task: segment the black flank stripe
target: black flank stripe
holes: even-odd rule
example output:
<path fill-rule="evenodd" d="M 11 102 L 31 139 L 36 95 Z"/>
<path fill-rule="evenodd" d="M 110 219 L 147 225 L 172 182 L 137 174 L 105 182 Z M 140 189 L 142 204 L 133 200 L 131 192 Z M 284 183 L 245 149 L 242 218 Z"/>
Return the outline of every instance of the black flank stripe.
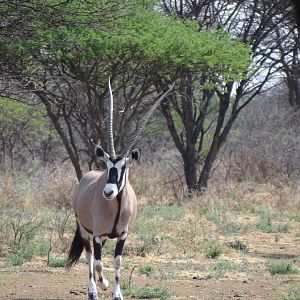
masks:
<path fill-rule="evenodd" d="M 120 216 L 121 202 L 123 191 L 121 191 L 117 196 L 118 209 L 117 212 L 114 222 L 113 228 L 111 234 L 107 235 L 112 239 L 118 237 L 117 230 L 116 232 L 116 227 L 119 221 Z"/>

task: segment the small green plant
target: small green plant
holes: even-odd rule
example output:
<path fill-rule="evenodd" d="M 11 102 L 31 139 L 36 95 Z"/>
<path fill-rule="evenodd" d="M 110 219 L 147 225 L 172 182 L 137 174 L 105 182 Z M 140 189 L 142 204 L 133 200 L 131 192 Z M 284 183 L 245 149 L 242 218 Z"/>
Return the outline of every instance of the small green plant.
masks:
<path fill-rule="evenodd" d="M 226 243 L 226 247 L 227 246 L 236 250 L 242 251 L 245 252 L 249 251 L 249 249 L 247 245 L 243 242 L 239 240 L 235 240 L 234 242 L 230 242 Z"/>
<path fill-rule="evenodd" d="M 66 265 L 66 258 L 64 258 L 54 257 L 50 256 L 50 261 L 49 259 L 48 265 L 51 267 L 65 267 Z"/>
<path fill-rule="evenodd" d="M 266 264 L 267 270 L 272 274 L 270 275 L 291 274 L 296 274 L 298 273 L 298 269 L 294 266 L 292 262 L 287 260 L 282 260 L 280 261 L 271 261 Z"/>
<path fill-rule="evenodd" d="M 284 295 L 279 299 L 282 300 L 300 300 L 300 288 L 296 290 L 291 292 L 291 293 Z"/>
<path fill-rule="evenodd" d="M 32 260 L 32 259 L 36 254 L 36 249 L 34 245 L 27 245 L 23 247 L 21 247 L 18 249 L 9 254 L 7 258 L 8 260 L 8 264 L 14 266 L 18 266 L 23 264 Z"/>
<path fill-rule="evenodd" d="M 273 224 L 270 217 L 262 219 L 255 225 L 261 231 L 265 233 L 278 233 L 280 232 L 285 233 L 289 231 L 290 225 L 291 224 L 287 223 Z"/>
<path fill-rule="evenodd" d="M 239 263 L 234 263 L 229 261 L 221 260 L 222 261 L 218 261 L 212 268 L 208 276 L 207 275 L 207 279 L 214 278 L 223 278 L 226 273 L 229 272 L 247 272 L 249 269 L 249 263 L 245 260 Z"/>
<path fill-rule="evenodd" d="M 154 274 L 155 271 L 154 267 L 150 266 L 151 265 L 147 265 L 145 266 L 141 266 L 138 271 L 139 271 L 139 273 L 147 276 L 148 277 L 149 277 Z"/>
<path fill-rule="evenodd" d="M 210 245 L 209 246 L 206 250 L 205 252 L 205 256 L 206 258 L 210 258 L 212 259 L 216 258 L 222 254 L 223 252 L 223 250 L 221 246 L 216 243 L 214 243 Z"/>
<path fill-rule="evenodd" d="M 213 266 L 211 271 L 207 278 L 209 279 L 212 278 L 223 278 L 226 272 L 231 271 L 234 269 L 234 263 L 226 261 L 221 261 L 219 262 Z"/>
<path fill-rule="evenodd" d="M 164 285 L 152 287 L 152 286 L 147 285 L 140 288 L 131 288 L 130 290 L 124 291 L 124 295 L 128 297 L 133 297 L 137 299 L 165 299 L 169 298 L 172 294 L 170 288 Z"/>
<path fill-rule="evenodd" d="M 289 216 L 288 219 L 295 222 L 300 222 L 300 214 L 293 214 Z"/>

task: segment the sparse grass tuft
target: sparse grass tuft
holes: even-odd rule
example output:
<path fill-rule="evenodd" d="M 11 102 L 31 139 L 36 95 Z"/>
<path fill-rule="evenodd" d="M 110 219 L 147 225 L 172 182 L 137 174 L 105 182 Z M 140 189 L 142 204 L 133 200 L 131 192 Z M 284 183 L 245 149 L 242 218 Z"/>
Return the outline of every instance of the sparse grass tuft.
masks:
<path fill-rule="evenodd" d="M 48 265 L 51 267 L 54 267 L 59 268 L 57 267 L 62 267 L 62 268 L 66 266 L 66 258 L 52 257 L 51 255 L 50 258 Z"/>
<path fill-rule="evenodd" d="M 166 219 L 170 221 L 179 220 L 183 217 L 184 213 L 184 208 L 181 206 L 175 204 L 169 205 L 167 205 L 162 203 L 158 203 L 156 204 L 152 204 L 150 205 L 141 212 L 140 215 L 145 218 L 157 218 Z"/>
<path fill-rule="evenodd" d="M 291 293 L 284 295 L 279 299 L 282 300 L 300 300 L 300 288 L 296 290 L 291 292 Z"/>
<path fill-rule="evenodd" d="M 235 240 L 234 242 L 230 242 L 226 243 L 226 247 L 227 246 L 236 250 L 239 250 L 245 252 L 249 251 L 249 249 L 247 245 L 243 242 L 239 240 Z"/>
<path fill-rule="evenodd" d="M 262 218 L 256 225 L 257 228 L 261 231 L 265 233 L 284 233 L 288 232 L 290 228 L 290 224 L 288 223 L 284 223 L 276 224 L 272 223 L 271 218 L 269 217 L 267 218 Z"/>
<path fill-rule="evenodd" d="M 140 288 L 131 288 L 130 290 L 124 291 L 125 296 L 133 297 L 137 299 L 165 299 L 169 298 L 172 294 L 170 288 L 164 285 L 154 287 L 146 285 Z"/>
<path fill-rule="evenodd" d="M 154 274 L 155 270 L 153 266 L 147 265 L 145 266 L 141 266 L 138 271 L 139 271 L 139 273 L 147 276 L 148 277 L 149 277 Z"/>
<path fill-rule="evenodd" d="M 226 273 L 229 272 L 247 272 L 249 268 L 249 264 L 246 260 L 241 262 L 242 263 L 234 263 L 229 261 L 223 260 L 222 260 L 218 262 L 212 267 L 210 274 L 208 275 L 208 279 L 211 278 L 223 278 Z"/>
<path fill-rule="evenodd" d="M 213 259 L 218 257 L 223 253 L 223 249 L 222 248 L 219 244 L 215 243 L 212 243 L 205 251 L 205 256 L 206 258 L 210 258 Z"/>
<path fill-rule="evenodd" d="M 273 275 L 293 274 L 297 274 L 299 272 L 297 268 L 295 267 L 291 261 L 286 260 L 283 260 L 279 261 L 271 261 L 266 264 L 267 270 Z"/>

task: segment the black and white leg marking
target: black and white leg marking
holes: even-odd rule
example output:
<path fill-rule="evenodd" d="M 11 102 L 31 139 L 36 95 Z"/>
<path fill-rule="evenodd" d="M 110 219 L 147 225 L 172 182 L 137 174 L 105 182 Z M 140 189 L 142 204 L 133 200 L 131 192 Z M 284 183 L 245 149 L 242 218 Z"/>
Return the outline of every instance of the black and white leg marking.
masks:
<path fill-rule="evenodd" d="M 102 241 L 101 237 L 98 236 L 93 238 L 94 251 L 95 261 L 95 268 L 99 276 L 99 285 L 102 290 L 106 290 L 107 289 L 109 284 L 108 280 L 104 278 L 103 273 L 103 264 L 101 259 L 102 251 L 102 245 L 104 245 L 105 241 L 105 240 Z"/>
<path fill-rule="evenodd" d="M 94 276 L 94 260 L 92 252 L 87 252 L 86 255 L 89 267 L 89 272 L 88 291 L 88 299 L 91 300 L 98 300 L 98 297 L 97 288 Z"/>
<path fill-rule="evenodd" d="M 125 233 L 120 237 L 122 238 L 118 238 L 115 250 L 114 264 L 115 274 L 115 280 L 113 290 L 113 300 L 123 300 L 123 297 L 121 291 L 119 282 L 120 280 L 120 278 L 121 258 L 123 247 L 125 243 L 127 235 L 127 233 Z"/>

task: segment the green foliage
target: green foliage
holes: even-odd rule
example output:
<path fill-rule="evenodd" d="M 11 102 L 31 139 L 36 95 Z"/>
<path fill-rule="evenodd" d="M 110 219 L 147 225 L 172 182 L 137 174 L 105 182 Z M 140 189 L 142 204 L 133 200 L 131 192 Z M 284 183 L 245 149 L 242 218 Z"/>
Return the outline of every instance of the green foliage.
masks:
<path fill-rule="evenodd" d="M 273 275 L 293 274 L 297 274 L 299 272 L 297 268 L 295 267 L 291 261 L 287 260 L 283 260 L 279 261 L 271 261 L 266 264 L 267 270 Z"/>
<path fill-rule="evenodd" d="M 153 219 L 151 218 L 166 219 L 170 221 L 175 220 L 179 220 L 183 217 L 184 213 L 184 208 L 181 206 L 175 204 L 169 205 L 167 205 L 160 203 L 156 204 L 152 204 L 150 205 L 140 213 L 141 217 L 146 219 L 148 218 Z"/>
<path fill-rule="evenodd" d="M 39 141 L 43 138 L 50 133 L 45 118 L 45 110 L 42 105 L 38 105 L 33 107 L 17 101 L 5 98 L 0 98 L 0 129 L 3 135 L 8 139 L 12 137 L 20 136 L 24 142 L 32 145 L 35 141 Z"/>
<path fill-rule="evenodd" d="M 258 229 L 265 233 L 278 233 L 280 232 L 285 233 L 289 231 L 290 225 L 289 223 L 282 223 L 276 224 L 272 223 L 271 218 L 269 217 L 265 218 L 262 218 L 256 225 Z"/>
<path fill-rule="evenodd" d="M 146 277 L 150 277 L 155 271 L 154 267 L 149 265 L 145 265 L 147 266 L 141 266 L 138 271 L 139 271 L 139 273 L 148 276 Z"/>
<path fill-rule="evenodd" d="M 60 6 L 60 12 L 49 5 L 46 10 L 40 1 L 36 1 L 34 9 L 30 13 L 35 14 L 35 18 L 30 19 L 28 26 L 34 30 L 30 36 L 20 37 L 12 42 L 10 38 L 1 45 L 6 52 L 17 56 L 24 63 L 27 58 L 26 66 L 29 73 L 43 70 L 43 63 L 55 65 L 61 62 L 72 65 L 76 62 L 84 65 L 97 61 L 105 62 L 106 67 L 102 71 L 103 80 L 107 78 L 107 73 L 111 72 L 110 68 L 115 68 L 115 61 L 124 61 L 130 57 L 129 68 L 138 59 L 142 63 L 141 68 L 148 73 L 150 67 L 155 65 L 156 72 L 162 75 L 172 74 L 177 70 L 187 70 L 207 73 L 208 75 L 219 76 L 224 80 L 234 80 L 243 77 L 246 72 L 250 62 L 250 51 L 247 45 L 231 40 L 229 34 L 222 30 L 199 32 L 198 23 L 194 21 L 182 20 L 178 18 L 164 16 L 152 6 L 155 1 L 133 1 L 119 2 L 98 0 L 91 3 L 84 1 L 69 1 Z M 48 24 L 48 17 L 58 13 L 52 24 Z M 41 65 L 32 62 L 32 53 L 39 53 L 39 57 L 34 59 Z M 93 14 L 96 16 L 91 20 L 88 16 Z"/>
<path fill-rule="evenodd" d="M 66 258 L 62 258 L 51 256 L 50 257 L 48 264 L 51 267 L 62 267 L 62 268 L 66 266 Z"/>
<path fill-rule="evenodd" d="M 171 225 L 173 221 L 177 221 L 181 219 L 184 213 L 183 207 L 176 205 L 152 204 L 140 212 L 139 213 L 137 219 L 133 228 L 133 232 L 138 236 L 139 243 L 137 243 L 135 251 L 141 254 L 149 253 L 154 251 L 156 254 L 160 254 L 163 243 L 167 238 L 166 234 L 161 234 L 161 228 L 166 228 Z"/>
<path fill-rule="evenodd" d="M 298 289 L 287 294 L 282 296 L 280 299 L 281 300 L 300 300 L 300 288 L 298 288 Z"/>
<path fill-rule="evenodd" d="M 170 288 L 164 285 L 154 287 L 146 285 L 140 288 L 131 288 L 130 290 L 126 290 L 124 291 L 124 295 L 128 297 L 130 296 L 139 299 L 165 299 L 169 298 L 172 294 Z"/>
<path fill-rule="evenodd" d="M 211 243 L 207 248 L 205 251 L 205 256 L 206 258 L 210 258 L 213 259 L 218 257 L 223 253 L 223 249 L 222 248 L 219 244 L 215 243 Z"/>
<path fill-rule="evenodd" d="M 232 212 L 229 208 L 227 204 L 221 201 L 213 208 L 213 210 L 206 212 L 205 216 L 207 220 L 208 220 L 214 223 L 220 232 L 224 235 L 233 235 L 240 234 L 241 232 L 245 232 L 248 229 L 247 226 L 242 226 L 239 224 L 235 222 L 230 220 Z"/>
<path fill-rule="evenodd" d="M 10 253 L 7 257 L 8 264 L 14 266 L 18 266 L 23 264 L 32 260 L 32 259 L 36 254 L 36 247 L 34 244 L 30 243 L 29 244 L 25 244 L 18 248 L 14 251 Z"/>

